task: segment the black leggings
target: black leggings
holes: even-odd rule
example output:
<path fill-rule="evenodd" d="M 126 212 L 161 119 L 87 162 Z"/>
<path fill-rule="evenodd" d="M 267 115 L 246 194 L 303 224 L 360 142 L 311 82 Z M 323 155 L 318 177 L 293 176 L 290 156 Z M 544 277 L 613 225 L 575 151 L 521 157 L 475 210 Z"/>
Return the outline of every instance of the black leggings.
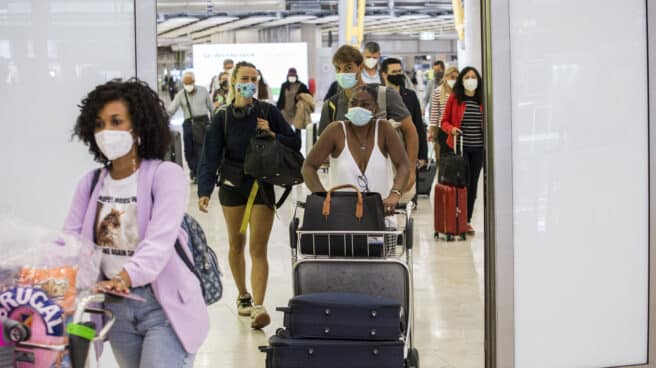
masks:
<path fill-rule="evenodd" d="M 472 148 L 464 147 L 464 154 L 469 166 L 469 184 L 467 188 L 467 214 L 468 222 L 471 222 L 471 218 L 472 218 L 480 174 L 484 162 L 485 154 L 485 150 L 481 147 Z"/>

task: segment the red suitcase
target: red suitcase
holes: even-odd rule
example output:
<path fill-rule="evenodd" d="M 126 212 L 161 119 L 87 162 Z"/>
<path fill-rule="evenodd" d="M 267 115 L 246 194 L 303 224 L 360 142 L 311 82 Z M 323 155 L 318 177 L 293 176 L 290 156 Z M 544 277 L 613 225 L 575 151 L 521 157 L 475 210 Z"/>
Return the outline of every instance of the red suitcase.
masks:
<path fill-rule="evenodd" d="M 435 239 L 441 234 L 445 234 L 448 241 L 454 240 L 454 236 L 459 236 L 464 240 L 466 239 L 467 223 L 467 188 L 461 188 L 437 183 L 435 187 L 434 220 Z"/>

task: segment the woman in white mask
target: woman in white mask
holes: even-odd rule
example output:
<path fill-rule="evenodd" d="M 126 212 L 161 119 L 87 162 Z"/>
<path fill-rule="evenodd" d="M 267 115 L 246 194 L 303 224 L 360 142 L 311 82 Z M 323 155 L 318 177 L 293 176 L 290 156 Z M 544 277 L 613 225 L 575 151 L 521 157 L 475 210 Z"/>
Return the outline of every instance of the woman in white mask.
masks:
<path fill-rule="evenodd" d="M 321 135 L 305 161 L 302 172 L 307 187 L 313 192 L 322 192 L 326 190 L 322 184 L 317 173 L 322 163 L 330 158 L 329 182 L 330 187 L 351 183 L 366 192 L 378 192 L 384 199 L 385 211 L 387 215 L 393 215 L 402 193 L 402 188 L 406 188 L 410 172 L 410 167 L 401 141 L 391 124 L 387 121 L 374 119 L 377 110 L 377 86 L 365 85 L 354 88 L 345 121 L 337 121 L 330 124 Z M 394 177 L 389 162 L 390 158 L 397 170 Z"/>
<path fill-rule="evenodd" d="M 104 303 L 104 308 L 113 312 L 117 320 L 107 337 L 120 368 L 192 367 L 195 354 L 207 335 L 209 319 L 199 282 L 175 250 L 176 241 L 180 241 L 183 249 L 187 249 L 187 237 L 181 227 L 188 196 L 188 183 L 182 168 L 174 163 L 163 160 L 171 144 L 168 115 L 158 95 L 143 82 L 133 79 L 124 82 L 112 81 L 96 87 L 82 102 L 74 133 L 89 149 L 95 160 L 103 164 L 104 168 L 91 171 L 79 183 L 64 227 L 65 231 L 77 234 L 98 244 L 103 253 L 98 291 L 110 291 L 133 294 L 144 301 L 137 301 L 125 298 L 115 298 Z"/>
<path fill-rule="evenodd" d="M 435 147 L 434 151 L 436 160 L 439 162 L 440 149 L 449 149 L 446 145 L 446 134 L 441 134 L 442 139 L 438 141 L 438 132 L 440 125 L 448 99 L 451 94 L 459 73 L 457 66 L 450 66 L 445 73 L 438 88 L 435 88 L 431 94 L 431 105 L 429 123 L 429 129 L 428 140 L 434 142 Z"/>
<path fill-rule="evenodd" d="M 448 135 L 446 142 L 450 150 L 453 150 L 456 143 L 456 137 L 462 134 L 463 142 L 463 155 L 467 160 L 469 168 L 469 184 L 467 188 L 467 212 L 468 227 L 467 231 L 471 236 L 475 233 L 471 225 L 471 221 L 477 192 L 478 182 L 485 156 L 484 143 L 483 105 L 482 101 L 483 91 L 480 74 L 474 67 L 465 67 L 459 74 L 447 103 L 441 122 L 441 130 Z"/>

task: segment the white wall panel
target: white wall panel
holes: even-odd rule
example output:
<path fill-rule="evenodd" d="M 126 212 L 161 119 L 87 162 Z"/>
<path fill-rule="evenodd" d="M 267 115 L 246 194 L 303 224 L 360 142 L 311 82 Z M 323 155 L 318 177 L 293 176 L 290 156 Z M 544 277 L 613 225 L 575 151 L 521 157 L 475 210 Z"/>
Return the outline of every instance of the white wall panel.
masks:
<path fill-rule="evenodd" d="M 6 211 L 33 222 L 60 228 L 68 209 L 76 183 L 87 169 L 96 166 L 84 146 L 69 139 L 79 110 L 77 106 L 84 95 L 96 85 L 112 78 L 135 76 L 135 45 L 134 2 L 125 0 L 88 0 L 75 2 L 58 0 L 0 0 L 0 128 L 0 158 L 2 162 L 2 179 L 0 183 L 0 211 Z"/>
<path fill-rule="evenodd" d="M 646 363 L 647 357 L 648 283 L 648 124 L 645 0 L 606 1 L 588 0 L 510 0 L 514 231 L 515 265 L 515 335 L 516 366 L 520 368 L 599 367 Z"/>

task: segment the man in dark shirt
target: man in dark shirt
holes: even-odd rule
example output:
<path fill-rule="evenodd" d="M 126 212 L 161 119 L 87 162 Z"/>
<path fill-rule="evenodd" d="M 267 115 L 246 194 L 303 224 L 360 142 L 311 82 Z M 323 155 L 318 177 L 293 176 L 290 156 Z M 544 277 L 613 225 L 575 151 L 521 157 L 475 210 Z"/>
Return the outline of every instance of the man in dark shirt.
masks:
<path fill-rule="evenodd" d="M 386 87 L 391 88 L 399 92 L 404 103 L 410 113 L 418 135 L 419 141 L 418 163 L 419 167 L 423 167 L 427 161 L 427 148 L 426 127 L 423 121 L 420 103 L 415 92 L 404 86 L 405 77 L 400 59 L 392 58 L 386 58 L 381 65 L 381 73 L 385 83 Z"/>

